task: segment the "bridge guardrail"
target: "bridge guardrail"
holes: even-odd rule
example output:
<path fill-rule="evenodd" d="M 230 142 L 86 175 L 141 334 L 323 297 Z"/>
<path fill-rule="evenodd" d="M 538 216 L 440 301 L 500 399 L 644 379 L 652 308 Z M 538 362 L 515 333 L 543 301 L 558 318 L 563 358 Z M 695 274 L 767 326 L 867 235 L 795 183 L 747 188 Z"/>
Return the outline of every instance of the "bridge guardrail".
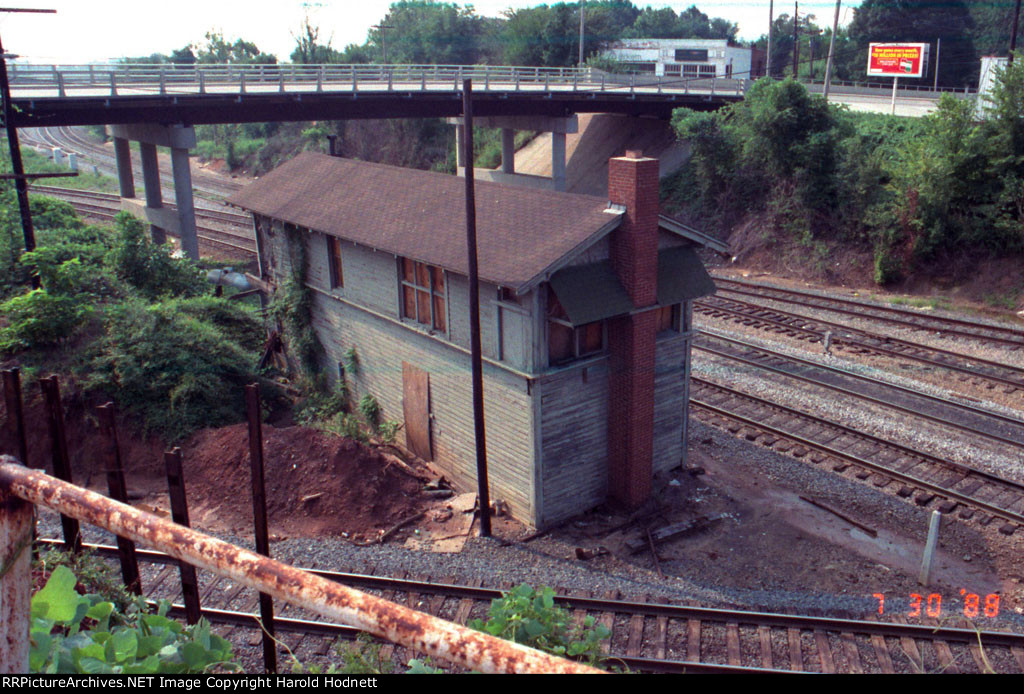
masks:
<path fill-rule="evenodd" d="M 36 92 L 56 89 L 59 97 L 73 96 L 86 90 L 105 90 L 112 96 L 118 95 L 118 89 L 151 89 L 160 93 L 206 93 L 210 90 L 244 93 L 254 87 L 276 86 L 279 91 L 301 91 L 378 86 L 388 89 L 434 89 L 449 87 L 458 92 L 464 79 L 472 78 L 480 91 L 499 85 L 502 90 L 566 89 L 594 91 L 664 91 L 743 95 L 750 80 L 723 78 L 692 78 L 613 74 L 590 68 L 473 65 L 286 64 L 220 65 L 135 64 L 127 65 L 19 65 L 12 63 L 9 67 L 9 78 L 13 92 Z"/>

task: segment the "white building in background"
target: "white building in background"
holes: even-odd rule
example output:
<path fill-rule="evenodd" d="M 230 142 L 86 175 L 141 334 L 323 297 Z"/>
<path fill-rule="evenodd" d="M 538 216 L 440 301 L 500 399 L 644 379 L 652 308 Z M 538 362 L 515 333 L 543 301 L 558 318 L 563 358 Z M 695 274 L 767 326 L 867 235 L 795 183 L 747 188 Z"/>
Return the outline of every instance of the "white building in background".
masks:
<path fill-rule="evenodd" d="M 624 39 L 610 43 L 601 55 L 623 63 L 633 72 L 660 76 L 698 78 L 725 78 L 734 77 L 742 79 L 764 75 L 764 51 L 730 45 L 726 39 Z"/>
<path fill-rule="evenodd" d="M 990 94 L 995 84 L 997 73 L 1000 69 L 1005 69 L 1008 63 L 1008 57 L 986 56 L 981 57 L 981 67 L 979 79 L 979 85 L 976 106 L 976 115 L 981 118 L 985 118 L 989 105 L 986 97 Z"/>

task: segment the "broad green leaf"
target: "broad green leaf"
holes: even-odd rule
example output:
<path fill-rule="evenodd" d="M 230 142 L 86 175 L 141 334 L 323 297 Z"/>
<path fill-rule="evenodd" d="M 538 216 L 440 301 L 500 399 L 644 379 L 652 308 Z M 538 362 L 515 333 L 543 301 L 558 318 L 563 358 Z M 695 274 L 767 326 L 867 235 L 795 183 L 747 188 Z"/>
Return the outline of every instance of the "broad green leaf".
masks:
<path fill-rule="evenodd" d="M 61 622 L 71 622 L 75 615 L 82 598 L 74 589 L 77 582 L 73 572 L 65 566 L 58 566 L 51 574 L 45 586 L 32 597 L 32 614 Z"/>
<path fill-rule="evenodd" d="M 114 651 L 114 662 L 120 663 L 134 660 L 138 646 L 137 636 L 133 630 L 123 629 L 114 633 L 111 641 Z"/>

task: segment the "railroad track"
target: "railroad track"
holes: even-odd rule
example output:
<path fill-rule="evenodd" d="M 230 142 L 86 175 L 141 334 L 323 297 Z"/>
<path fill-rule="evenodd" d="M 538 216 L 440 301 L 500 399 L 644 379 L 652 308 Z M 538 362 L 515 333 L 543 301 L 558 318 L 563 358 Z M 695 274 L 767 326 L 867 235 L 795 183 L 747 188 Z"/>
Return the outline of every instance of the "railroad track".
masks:
<path fill-rule="evenodd" d="M 251 220 L 245 215 L 224 211 L 196 208 L 197 234 L 201 245 L 205 244 L 220 250 L 229 249 L 234 252 L 241 252 L 247 256 L 256 255 L 256 247 L 251 231 L 246 231 L 245 222 L 251 227 Z M 69 202 L 80 214 L 107 221 L 113 220 L 121 210 L 119 196 L 115 194 L 33 185 L 31 190 L 36 193 L 47 195 Z M 165 207 L 171 210 L 176 210 L 174 203 L 164 203 Z M 216 228 L 210 224 L 221 225 Z"/>
<path fill-rule="evenodd" d="M 693 345 L 694 349 L 720 358 L 824 389 L 877 406 L 893 410 L 935 423 L 952 430 L 955 435 L 977 437 L 1005 446 L 1024 449 L 1024 420 L 955 400 L 948 399 L 844 369 L 797 357 L 712 331 L 702 330 Z"/>
<path fill-rule="evenodd" d="M 104 172 L 116 177 L 116 161 L 112 150 L 81 135 L 73 127 L 62 126 L 51 128 L 28 129 L 21 131 L 28 144 L 37 144 L 44 147 L 58 147 L 70 151 L 74 151 L 86 158 Z M 223 180 L 200 169 L 192 166 L 192 177 L 193 189 L 196 196 L 212 198 L 218 200 L 228 196 L 241 189 L 241 184 Z M 163 194 L 165 199 L 173 199 L 172 169 L 166 162 L 160 161 L 159 165 L 161 176 Z M 137 156 L 133 156 L 133 170 L 137 186 L 141 186 L 142 177 L 141 164 Z"/>
<path fill-rule="evenodd" d="M 1002 326 L 951 317 L 927 314 L 917 311 L 844 298 L 825 296 L 810 292 L 782 288 L 716 276 L 714 280 L 720 293 L 758 298 L 778 302 L 823 309 L 828 311 L 886 323 L 916 330 L 922 330 L 947 336 L 956 336 L 999 345 L 1004 345 L 1014 350 L 1024 347 L 1024 329 L 1012 326 Z"/>
<path fill-rule="evenodd" d="M 811 342 L 823 341 L 826 332 L 832 332 L 832 347 L 837 351 L 846 350 L 854 354 L 881 356 L 904 361 L 908 360 L 957 373 L 959 379 L 991 390 L 999 387 L 1004 394 L 1024 392 L 1024 369 L 1011 365 L 882 335 L 821 319 L 771 308 L 741 300 L 717 297 L 694 301 L 694 312 L 710 318 L 722 319 Z"/>
<path fill-rule="evenodd" d="M 599 597 L 561 594 L 555 600 L 571 611 L 575 624 L 590 616 L 613 632 L 607 652 L 611 664 L 643 672 L 881 672 L 1024 672 L 1024 633 L 975 629 L 967 620 L 945 618 L 941 627 L 922 610 L 920 623 L 847 619 L 699 607 L 621 598 L 612 592 Z M 491 600 L 502 596 L 499 588 L 419 578 L 392 577 L 313 570 L 316 574 L 460 623 L 485 616 Z M 200 591 L 204 616 L 227 629 L 226 637 L 234 643 L 252 648 L 260 644 L 256 593 L 200 571 Z M 275 623 L 280 640 L 304 664 L 329 662 L 335 638 L 354 638 L 359 631 L 344 625 L 327 623 L 290 606 L 279 605 Z M 139 559 L 147 564 L 143 582 L 148 597 L 176 602 L 172 614 L 184 616 L 175 560 L 161 552 L 139 551 Z M 385 644 L 381 654 L 402 664 L 417 655 Z M 116 557 L 116 547 L 87 545 L 102 556 Z"/>
<path fill-rule="evenodd" d="M 1008 536 L 1024 527 L 1024 483 L 938 457 L 922 451 L 858 431 L 851 427 L 693 376 L 691 402 L 710 424 L 765 446 L 838 472 L 852 471 L 855 477 L 880 489 L 889 489 L 902 498 L 912 498 L 919 506 L 933 506 L 945 514 L 958 510 L 959 517 L 985 526 L 996 520 L 1001 520 L 1000 532 Z"/>

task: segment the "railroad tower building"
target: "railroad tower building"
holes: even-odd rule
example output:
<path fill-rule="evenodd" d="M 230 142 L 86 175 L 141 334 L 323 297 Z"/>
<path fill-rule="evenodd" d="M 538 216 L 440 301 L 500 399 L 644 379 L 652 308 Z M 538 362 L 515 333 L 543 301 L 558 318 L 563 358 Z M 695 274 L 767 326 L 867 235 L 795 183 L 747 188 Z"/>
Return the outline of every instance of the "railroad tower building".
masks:
<path fill-rule="evenodd" d="M 659 213 L 658 160 L 631 151 L 610 161 L 608 199 L 478 181 L 476 187 L 485 411 L 491 496 L 506 502 L 513 515 L 539 529 L 592 508 L 610 497 L 631 508 L 648 499 L 653 473 L 684 463 L 693 300 L 714 292 L 714 285 L 695 251 L 700 245 L 727 253 L 725 244 Z M 458 488 L 476 488 L 469 345 L 469 297 L 463 181 L 449 175 L 304 153 L 275 169 L 228 200 L 253 214 L 261 278 L 273 292 L 293 277 L 313 292 L 313 326 L 324 349 L 322 368 L 331 379 L 345 379 L 354 402 L 369 393 L 379 402 L 382 418 L 402 423 L 407 448 L 442 471 Z"/>

